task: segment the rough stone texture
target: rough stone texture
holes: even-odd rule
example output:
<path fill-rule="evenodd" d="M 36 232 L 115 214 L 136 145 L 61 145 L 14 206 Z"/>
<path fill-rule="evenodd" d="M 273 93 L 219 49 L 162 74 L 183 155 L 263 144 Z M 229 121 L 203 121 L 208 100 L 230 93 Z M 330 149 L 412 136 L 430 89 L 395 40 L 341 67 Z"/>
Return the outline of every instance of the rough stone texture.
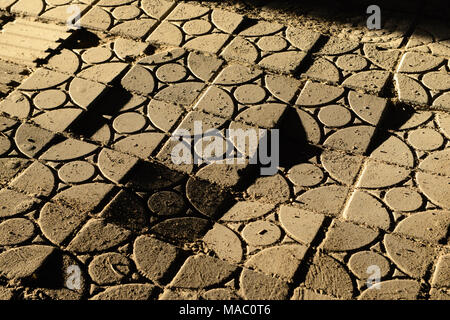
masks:
<path fill-rule="evenodd" d="M 419 0 L 407 5 L 391 1 L 383 12 L 383 30 L 370 30 L 356 18 L 336 3 L 323 8 L 317 3 L 286 1 L 287 10 L 231 0 L 213 2 L 157 0 L 0 0 L 0 257 L 0 299 L 28 299 L 32 292 L 54 300 L 113 299 L 450 299 L 448 244 L 450 197 L 449 143 L 450 135 L 450 59 L 447 8 L 430 1 L 418 8 Z M 264 167 L 264 141 L 275 136 L 280 128 L 280 140 L 270 143 L 275 173 L 266 177 L 251 157 L 258 155 Z M 64 282 L 70 278 L 64 269 L 71 265 L 81 266 L 82 289 L 69 291 Z M 73 3 L 80 9 L 82 30 L 76 31 L 65 26 Z M 380 272 L 380 290 L 368 288 L 367 282 L 376 265 Z M 227 135 L 227 129 L 249 130 L 246 143 Z"/>
<path fill-rule="evenodd" d="M 170 287 L 189 288 L 205 288 L 219 283 L 229 278 L 236 269 L 236 267 L 215 258 L 204 255 L 197 255 L 188 258 L 177 274 L 169 285 Z"/>
<path fill-rule="evenodd" d="M 150 237 L 142 236 L 137 238 L 134 244 L 133 256 L 138 269 L 144 276 L 153 281 L 160 281 L 164 276 L 172 265 L 180 255 L 180 252 L 177 248 L 166 243 Z"/>

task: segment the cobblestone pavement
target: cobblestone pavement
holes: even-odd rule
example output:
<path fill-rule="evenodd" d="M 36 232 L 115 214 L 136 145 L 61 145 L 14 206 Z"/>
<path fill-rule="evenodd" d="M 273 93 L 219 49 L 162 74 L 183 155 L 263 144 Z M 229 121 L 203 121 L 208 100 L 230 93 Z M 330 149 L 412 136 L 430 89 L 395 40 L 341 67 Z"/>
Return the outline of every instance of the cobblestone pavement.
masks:
<path fill-rule="evenodd" d="M 211 2 L 200 3 L 163 0 L 0 0 L 0 164 L 0 299 L 450 299 L 450 141 L 450 29 L 447 21 L 421 14 L 422 5 L 397 18 L 402 9 L 385 12 L 391 22 L 380 32 L 352 26 L 333 35 L 323 35 L 311 29 L 245 16 Z M 280 131 L 280 167 L 275 175 L 262 177 L 256 164 L 174 164 L 170 157 L 175 129 L 192 129 L 195 121 L 202 121 L 203 129 L 250 128 Z M 73 3 L 80 9 L 82 30 L 68 29 L 65 22 L 76 14 Z M 381 279 L 378 288 L 368 288 L 367 280 L 377 271 Z M 230 143 L 236 153 L 245 151 Z M 208 145 L 206 138 L 197 143 Z"/>

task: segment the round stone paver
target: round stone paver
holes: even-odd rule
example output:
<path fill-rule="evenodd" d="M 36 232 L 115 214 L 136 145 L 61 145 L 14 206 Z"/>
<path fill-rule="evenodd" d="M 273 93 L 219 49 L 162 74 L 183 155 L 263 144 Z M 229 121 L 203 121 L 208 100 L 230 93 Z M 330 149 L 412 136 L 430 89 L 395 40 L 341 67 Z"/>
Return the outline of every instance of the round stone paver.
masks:
<path fill-rule="evenodd" d="M 393 279 L 395 280 L 390 280 L 379 283 L 380 290 L 372 288 L 368 288 L 360 295 L 359 300 L 414 300 L 418 297 L 420 289 L 420 283 L 416 281 L 412 280 L 404 279 Z"/>
<path fill-rule="evenodd" d="M 245 105 L 246 104 L 255 104 L 260 103 L 265 99 L 266 95 L 266 91 L 261 87 L 257 85 L 249 84 L 245 85 L 243 85 L 238 87 L 234 92 L 234 96 L 238 102 Z"/>
<path fill-rule="evenodd" d="M 281 37 L 279 36 L 267 36 L 262 38 L 256 43 L 261 50 L 266 51 L 273 52 L 285 50 L 288 45 L 287 41 Z"/>
<path fill-rule="evenodd" d="M 272 223 L 268 221 L 256 221 L 249 224 L 243 229 L 242 234 L 243 238 L 249 245 L 256 246 L 264 246 L 272 244 L 279 240 L 281 236 L 281 231 L 279 227 Z"/>
<path fill-rule="evenodd" d="M 274 277 L 268 276 L 262 273 L 253 271 L 248 269 L 244 269 L 241 274 L 240 279 L 240 287 L 242 290 L 245 298 L 251 300 L 261 300 L 265 299 L 270 300 L 280 300 L 287 299 L 289 290 L 288 284 L 281 280 Z"/>
<path fill-rule="evenodd" d="M 17 124 L 17 121 L 12 119 L 10 119 L 6 117 L 0 116 L 0 132 L 6 131 L 13 127 Z"/>
<path fill-rule="evenodd" d="M 309 190 L 297 197 L 295 200 L 305 205 L 307 209 L 321 213 L 337 215 L 340 211 L 345 201 L 349 191 L 346 187 L 337 185 L 328 185 L 324 186 L 321 186 L 317 188 Z"/>
<path fill-rule="evenodd" d="M 129 300 L 137 301 L 142 300 L 142 301 L 149 300 L 155 290 L 155 286 L 148 284 L 131 283 L 109 287 L 104 291 L 92 297 L 92 300 L 105 300 L 112 301 L 116 300 L 120 301 Z"/>
<path fill-rule="evenodd" d="M 14 299 L 31 298 L 112 300 L 117 299 L 384 299 L 431 299 L 448 297 L 448 228 L 450 224 L 449 179 L 450 92 L 445 36 L 422 23 L 412 35 L 405 29 L 358 31 L 349 25 L 347 34 L 325 36 L 302 27 L 283 25 L 216 8 L 216 3 L 207 6 L 168 0 L 80 0 L 84 24 L 104 34 L 75 33 L 83 38 L 66 46 L 66 32 L 45 20 L 50 37 L 62 38 L 46 50 L 44 41 L 38 43 L 39 50 L 25 51 L 19 58 L 30 58 L 44 52 L 51 54 L 46 68 L 24 69 L 4 88 L 11 91 L 0 105 L 0 196 L 0 298 Z M 209 128 L 225 129 L 278 128 L 287 133 L 285 150 L 276 175 L 266 176 L 247 160 L 242 166 L 218 161 L 229 147 L 247 156 L 248 151 L 236 143 L 202 137 L 190 145 L 203 159 L 203 164 L 174 166 L 169 157 L 173 143 L 163 143 L 176 128 L 192 130 L 197 119 Z M 2 0 L 12 13 L 37 14 L 51 19 L 65 17 L 71 0 Z M 66 267 L 80 264 L 83 288 L 75 292 L 64 287 L 70 276 Z M 380 290 L 367 289 L 366 279 L 373 274 L 374 266 L 380 268 Z M 395 97 L 400 101 L 390 120 L 384 118 Z M 31 29 L 40 22 L 17 21 L 16 27 Z M 55 274 L 59 288 L 41 277 Z M 118 85 L 117 97 L 109 101 L 108 92 Z M 95 110 L 114 102 L 113 110 Z M 286 19 L 275 14 L 269 20 Z"/>
<path fill-rule="evenodd" d="M 144 275 L 147 278 L 153 281 L 158 281 L 163 278 L 170 267 L 179 256 L 179 249 L 167 243 L 146 235 L 138 237 L 135 241 L 133 247 L 133 258 L 140 273 Z"/>
<path fill-rule="evenodd" d="M 281 224 L 283 228 L 289 236 L 298 241 L 305 244 L 309 244 L 313 241 L 317 234 L 323 222 L 325 217 L 322 215 L 313 213 L 307 210 L 297 208 L 284 205 L 285 206 L 281 206 L 278 217 Z"/>
<path fill-rule="evenodd" d="M 271 211 L 274 207 L 274 205 L 266 204 L 262 202 L 256 201 L 239 201 L 231 208 L 225 213 L 221 219 L 223 221 L 234 221 L 232 222 L 244 221 L 260 217 L 266 214 Z"/>
<path fill-rule="evenodd" d="M 342 222 L 335 220 L 330 227 L 328 231 L 325 239 L 323 243 L 323 249 L 331 251 L 348 251 L 357 249 L 366 246 L 370 243 L 375 240 L 378 235 L 378 232 L 367 228 L 361 227 L 352 223 Z"/>
<path fill-rule="evenodd" d="M 67 99 L 67 95 L 62 91 L 57 89 L 52 89 L 50 90 L 42 91 L 34 97 L 33 101 L 36 107 L 40 109 L 53 109 L 61 106 L 65 103 Z"/>
<path fill-rule="evenodd" d="M 195 241 L 202 238 L 204 235 L 206 230 L 210 229 L 210 222 L 205 219 L 194 217 L 183 217 L 181 218 L 173 218 L 165 220 L 152 227 L 151 232 L 156 234 L 165 239 L 176 242 L 182 244 Z"/>
<path fill-rule="evenodd" d="M 261 75 L 262 71 L 258 69 L 245 66 L 238 64 L 231 64 L 224 69 L 219 75 L 215 81 L 217 84 L 228 85 L 234 85 L 249 82 Z"/>
<path fill-rule="evenodd" d="M 115 18 L 119 20 L 128 20 L 135 19 L 140 15 L 141 11 L 138 7 L 131 5 L 127 5 L 125 6 L 121 6 L 114 9 L 112 13 Z"/>
<path fill-rule="evenodd" d="M 204 293 L 203 296 L 206 300 L 239 300 L 238 296 L 235 292 L 230 289 L 220 288 L 215 288 L 217 289 L 212 289 Z"/>
<path fill-rule="evenodd" d="M 252 256 L 245 264 L 245 266 L 259 271 L 267 275 L 279 277 L 288 281 L 292 280 L 295 273 L 303 259 L 307 250 L 307 247 L 299 244 L 283 244 L 283 245 L 266 248 Z"/>
<path fill-rule="evenodd" d="M 422 196 L 417 192 L 409 188 L 403 187 L 397 187 L 399 188 L 394 188 L 388 191 L 385 196 L 386 203 L 393 209 L 399 211 L 414 211 L 420 208 L 423 202 Z"/>
<path fill-rule="evenodd" d="M 431 72 L 426 74 L 425 74 L 422 79 L 423 84 L 429 88 L 433 90 L 442 91 L 450 89 L 450 74 L 446 73 L 436 72 Z"/>
<path fill-rule="evenodd" d="M 379 276 L 382 278 L 388 274 L 390 270 L 390 263 L 385 257 L 378 253 L 371 251 L 361 251 L 352 255 L 348 263 L 351 271 L 360 279 L 366 279 L 372 275 L 373 270 L 377 270 L 375 268 L 379 268 L 380 272 Z M 376 267 L 372 269 L 371 267 Z"/>
<path fill-rule="evenodd" d="M 426 128 L 417 129 L 409 133 L 408 138 L 408 142 L 415 148 L 419 150 L 428 151 L 432 151 L 441 147 L 444 142 L 443 136 L 438 132 L 432 129 Z"/>
<path fill-rule="evenodd" d="M 58 175 L 61 180 L 67 183 L 80 183 L 85 182 L 89 180 L 94 176 L 95 172 L 95 167 L 91 164 L 85 161 L 74 161 L 66 164 L 61 167 L 58 172 Z"/>
<path fill-rule="evenodd" d="M 181 65 L 174 63 L 169 63 L 171 64 L 166 64 L 158 68 L 156 72 L 156 77 L 157 75 L 158 79 L 164 82 L 176 82 L 180 81 L 186 77 L 187 73 L 187 72 L 186 68 Z"/>
<path fill-rule="evenodd" d="M 446 137 L 448 139 L 450 139 L 450 114 L 445 113 L 441 113 L 437 115 L 437 122 L 439 126 L 440 129 Z"/>
<path fill-rule="evenodd" d="M 327 104 L 337 99 L 344 93 L 344 89 L 323 84 L 314 82 L 308 81 L 302 91 L 296 103 L 299 105 L 309 107 Z"/>
<path fill-rule="evenodd" d="M 407 52 L 403 57 L 398 71 L 408 73 L 418 73 L 430 70 L 437 67 L 439 65 L 445 60 L 441 57 L 436 57 L 432 55 L 420 52 Z"/>
<path fill-rule="evenodd" d="M 5 154 L 9 151 L 11 147 L 11 143 L 9 139 L 6 136 L 0 135 L 0 156 Z"/>
<path fill-rule="evenodd" d="M 170 284 L 171 287 L 198 289 L 209 287 L 217 284 L 228 278 L 236 269 L 236 267 L 226 262 L 210 256 L 199 254 L 201 255 L 190 256 L 185 262 Z"/>
<path fill-rule="evenodd" d="M 197 156 L 204 160 L 208 163 L 222 160 L 227 157 L 225 156 L 231 153 L 233 149 L 233 145 L 230 141 L 225 139 L 220 135 L 206 135 L 202 138 L 195 144 L 194 149 Z"/>
<path fill-rule="evenodd" d="M 123 255 L 116 253 L 105 253 L 94 258 L 89 265 L 88 270 L 89 274 L 94 282 L 100 285 L 105 285 L 118 283 L 131 272 L 131 262 L 128 258 Z"/>
<path fill-rule="evenodd" d="M 336 61 L 336 65 L 340 68 L 346 71 L 358 71 L 362 70 L 367 67 L 368 63 L 368 61 L 364 58 L 358 55 L 352 54 L 347 54 L 345 55 L 339 56 L 337 60 Z"/>
<path fill-rule="evenodd" d="M 280 203 L 285 201 L 289 199 L 290 195 L 290 191 L 289 186 L 285 178 L 278 174 L 273 176 L 260 177 L 256 180 L 254 184 L 247 189 L 247 193 L 253 198 L 257 199 L 261 199 L 261 201 L 266 201 L 274 203 Z"/>
<path fill-rule="evenodd" d="M 26 241 L 32 238 L 35 232 L 35 228 L 33 223 L 27 219 L 19 218 L 12 219 L 6 220 L 0 224 L 0 245 L 3 246 L 17 245 Z"/>
<path fill-rule="evenodd" d="M 183 29 L 187 34 L 195 36 L 203 35 L 208 33 L 212 30 L 213 26 L 208 21 L 200 19 L 195 19 L 197 20 L 192 20 L 188 21 L 183 25 Z"/>
<path fill-rule="evenodd" d="M 82 59 L 87 63 L 92 64 L 96 64 L 103 63 L 109 60 L 112 56 L 112 52 L 109 48 L 105 47 L 95 47 L 97 48 L 93 48 L 86 51 L 82 54 Z"/>
<path fill-rule="evenodd" d="M 318 167 L 312 164 L 307 163 L 303 163 L 295 166 L 290 169 L 287 174 L 287 178 L 294 183 L 294 185 L 306 187 L 311 187 L 319 184 L 324 178 L 324 174 L 322 170 Z"/>
<path fill-rule="evenodd" d="M 391 224 L 391 218 L 389 213 L 384 204 L 379 199 L 367 192 L 359 190 L 356 190 L 352 195 L 350 199 L 349 205 L 346 206 L 344 213 L 345 218 L 354 222 L 373 227 L 379 228 L 384 230 L 388 230 Z"/>
<path fill-rule="evenodd" d="M 146 118 L 142 115 L 138 113 L 132 112 L 128 112 L 120 115 L 114 119 L 113 124 L 113 128 L 119 133 L 134 133 L 139 131 L 143 129 L 146 125 Z"/>
<path fill-rule="evenodd" d="M 160 216 L 169 216 L 181 214 L 186 207 L 185 201 L 181 195 L 175 192 L 171 191 L 161 191 L 154 194 L 149 198 L 148 202 L 148 206 L 151 211 Z"/>
<path fill-rule="evenodd" d="M 329 127 L 342 127 L 350 123 L 352 119 L 352 115 L 350 111 L 344 107 L 337 105 L 326 106 L 321 108 L 318 115 L 319 120 L 325 125 Z"/>
<path fill-rule="evenodd" d="M 436 151 L 432 153 L 420 163 L 419 168 L 429 172 L 417 172 L 416 178 L 420 188 L 423 193 L 434 202 L 445 208 L 450 208 L 450 199 L 448 196 L 450 192 L 450 169 L 448 165 L 448 161 L 450 152 L 449 148 L 441 151 Z M 441 173 L 442 175 L 435 174 L 431 172 Z"/>
<path fill-rule="evenodd" d="M 232 264 L 237 264 L 242 260 L 243 254 L 243 247 L 241 241 L 235 232 L 221 224 L 215 223 L 213 228 L 207 232 L 202 241 L 207 245 L 208 249 L 211 249 L 217 256 L 220 259 L 227 261 Z"/>

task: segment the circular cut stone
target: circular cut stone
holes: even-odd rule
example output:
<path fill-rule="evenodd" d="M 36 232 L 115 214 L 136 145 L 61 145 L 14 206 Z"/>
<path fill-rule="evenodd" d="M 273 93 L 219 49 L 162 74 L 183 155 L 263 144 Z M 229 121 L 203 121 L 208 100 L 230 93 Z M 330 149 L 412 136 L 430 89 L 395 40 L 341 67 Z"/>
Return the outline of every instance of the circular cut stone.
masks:
<path fill-rule="evenodd" d="M 344 205 L 348 191 L 348 189 L 342 186 L 336 185 L 327 185 L 312 189 L 307 191 L 295 199 L 301 203 L 305 205 L 306 209 L 307 209 L 321 213 L 338 215 L 340 208 Z"/>
<path fill-rule="evenodd" d="M 86 51 L 82 54 L 82 59 L 87 63 L 93 64 L 97 64 L 102 63 L 107 61 L 112 57 L 112 53 L 110 49 L 105 47 L 95 47 L 97 48 L 93 48 Z"/>
<path fill-rule="evenodd" d="M 16 218 L 14 219 L 10 219 L 5 221 L 0 224 L 0 246 L 16 245 L 24 242 L 32 238 L 34 234 L 35 228 L 32 222 L 26 219 L 20 218 Z"/>
<path fill-rule="evenodd" d="M 408 142 L 415 148 L 419 150 L 427 151 L 431 151 L 440 148 L 444 142 L 444 137 L 438 132 L 432 129 L 428 128 L 420 128 L 422 129 L 417 129 L 411 132 L 408 137 Z"/>
<path fill-rule="evenodd" d="M 139 16 L 141 12 L 139 8 L 135 6 L 131 5 L 126 5 L 128 6 L 121 6 L 114 9 L 112 13 L 115 18 L 119 20 L 128 20 L 135 19 Z"/>
<path fill-rule="evenodd" d="M 12 190 L 4 189 L 0 191 L 0 218 L 8 217 L 24 213 L 32 208 L 35 203 L 32 198 L 28 197 L 21 193 Z"/>
<path fill-rule="evenodd" d="M 95 167 L 91 164 L 85 161 L 74 161 L 66 164 L 59 169 L 58 175 L 61 180 L 66 183 L 79 183 L 86 182 L 94 176 L 95 172 Z"/>
<path fill-rule="evenodd" d="M 362 292 L 358 299 L 361 300 L 416 300 L 419 294 L 420 288 L 421 287 L 420 283 L 414 280 L 404 279 L 394 279 L 379 283 L 380 290 L 372 288 L 369 288 Z"/>
<path fill-rule="evenodd" d="M 285 178 L 278 174 L 277 175 L 261 177 L 257 178 L 253 184 L 246 190 L 249 196 L 255 199 L 259 199 L 263 201 L 267 201 L 273 203 L 280 203 L 285 201 L 289 199 L 290 195 L 290 191 L 289 186 Z"/>
<path fill-rule="evenodd" d="M 265 99 L 266 95 L 265 89 L 257 85 L 251 84 L 247 84 L 249 85 L 243 85 L 239 87 L 235 90 L 234 95 L 237 101 L 242 104 L 256 104 L 261 102 Z"/>
<path fill-rule="evenodd" d="M 130 268 L 131 264 L 130 260 L 126 257 L 120 254 L 116 253 L 106 253 L 95 257 L 89 265 L 88 270 L 89 274 L 94 282 L 100 285 L 114 284 L 120 282 L 123 278 L 129 274 L 131 270 Z"/>
<path fill-rule="evenodd" d="M 414 211 L 420 208 L 423 202 L 421 195 L 417 192 L 411 189 L 404 187 L 397 187 L 399 188 L 394 188 L 388 191 L 385 196 L 385 200 L 388 205 L 394 210 L 401 211 Z"/>
<path fill-rule="evenodd" d="M 124 113 L 115 118 L 113 122 L 113 128 L 119 133 L 133 133 L 137 132 L 141 130 L 145 127 L 146 123 L 146 118 L 142 115 L 138 113 L 132 112 L 127 112 L 129 113 Z"/>
<path fill-rule="evenodd" d="M 166 64 L 158 68 L 156 72 L 156 75 L 160 81 L 167 82 L 176 82 L 180 81 L 186 77 L 187 73 L 186 69 L 182 66 L 178 64 L 174 63 L 169 63 L 171 64 Z"/>
<path fill-rule="evenodd" d="M 272 223 L 268 221 L 256 221 L 249 224 L 243 229 L 242 234 L 243 238 L 249 245 L 256 246 L 264 246 L 272 244 L 278 241 L 281 236 L 281 232 L 279 227 Z"/>
<path fill-rule="evenodd" d="M 156 193 L 151 196 L 148 201 L 148 206 L 151 211 L 158 215 L 163 216 L 168 216 L 181 214 L 185 207 L 185 203 L 182 196 L 176 192 L 170 191 L 162 191 L 157 193 Z"/>
<path fill-rule="evenodd" d="M 429 88 L 433 90 L 440 91 L 442 91 L 450 89 L 450 75 L 446 73 L 436 72 L 432 72 L 425 74 L 422 79 L 423 84 Z"/>
<path fill-rule="evenodd" d="M 349 261 L 349 267 L 352 272 L 360 279 L 366 279 L 374 273 L 372 272 L 379 270 L 380 272 L 379 277 L 384 277 L 389 273 L 390 267 L 389 261 L 383 256 L 375 252 L 369 251 L 362 251 L 356 253 L 352 255 Z"/>
<path fill-rule="evenodd" d="M 50 89 L 52 90 L 47 90 L 41 92 L 35 96 L 34 101 L 35 106 L 41 109 L 53 109 L 62 106 L 66 101 L 67 97 L 65 93 L 63 91 L 55 89 Z"/>
<path fill-rule="evenodd" d="M 0 156 L 5 154 L 10 150 L 11 144 L 10 140 L 5 136 L 1 135 L 0 135 Z"/>
<path fill-rule="evenodd" d="M 428 198 L 434 203 L 435 203 L 446 209 L 450 209 L 450 199 L 448 195 L 450 194 L 450 178 L 447 176 L 439 176 L 431 173 L 417 172 L 416 179 L 421 190 L 425 195 Z M 446 162 L 448 165 L 448 158 Z"/>
<path fill-rule="evenodd" d="M 352 119 L 351 112 L 347 108 L 337 105 L 330 105 L 324 107 L 320 109 L 318 116 L 319 120 L 325 125 L 329 127 L 342 127 L 350 123 Z"/>
<path fill-rule="evenodd" d="M 439 126 L 440 129 L 447 138 L 450 139 L 450 114 L 445 113 L 441 113 L 437 115 L 437 122 Z M 0 125 L 1 127 L 1 123 Z"/>
<path fill-rule="evenodd" d="M 346 71 L 359 71 L 364 69 L 367 65 L 368 64 L 366 59 L 360 56 L 353 54 L 345 54 L 347 55 L 340 56 L 336 61 L 336 65 L 340 68 Z"/>
<path fill-rule="evenodd" d="M 207 246 L 210 249 L 216 254 L 218 258 L 229 262 L 233 264 L 239 263 L 242 259 L 243 255 L 243 251 L 241 241 L 239 237 L 230 229 L 218 223 L 215 223 L 212 229 L 208 231 L 202 240 Z"/>
<path fill-rule="evenodd" d="M 211 23 L 205 20 L 197 19 L 196 20 L 192 20 L 187 22 L 183 25 L 183 29 L 187 34 L 195 36 L 202 35 L 206 34 L 211 31 L 212 27 Z"/>
<path fill-rule="evenodd" d="M 323 180 L 324 174 L 322 170 L 316 166 L 312 164 L 306 163 L 302 163 L 291 168 L 287 175 L 288 179 L 293 182 L 296 186 L 300 186 L 309 187 L 317 185 Z"/>
<path fill-rule="evenodd" d="M 288 45 L 287 41 L 281 37 L 279 36 L 268 36 L 260 39 L 257 44 L 260 49 L 264 51 L 273 51 L 271 52 L 281 51 L 285 49 Z"/>

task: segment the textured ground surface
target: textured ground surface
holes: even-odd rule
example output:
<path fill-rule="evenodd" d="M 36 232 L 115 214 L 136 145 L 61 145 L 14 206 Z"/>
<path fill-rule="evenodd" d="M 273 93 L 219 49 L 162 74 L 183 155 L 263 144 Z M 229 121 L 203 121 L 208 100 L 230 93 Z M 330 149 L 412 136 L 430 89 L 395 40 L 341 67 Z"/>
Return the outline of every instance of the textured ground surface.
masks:
<path fill-rule="evenodd" d="M 383 9 L 384 30 L 367 31 L 363 13 L 357 16 L 325 1 L 306 2 L 293 7 L 297 1 L 276 2 L 244 1 L 96 0 L 0 0 L 0 275 L 0 299 L 450 299 L 450 248 L 448 244 L 450 220 L 450 35 L 446 1 L 410 1 Z M 281 130 L 280 169 L 275 176 L 259 176 L 259 168 L 244 164 L 174 165 L 169 155 L 175 142 L 169 138 L 177 128 L 192 129 L 194 120 L 201 120 L 204 128 L 257 128 Z M 70 4 L 79 5 L 82 30 L 68 30 L 64 23 L 73 15 Z M 376 265 L 381 275 L 380 289 L 367 289 L 366 281 L 372 272 Z"/>

